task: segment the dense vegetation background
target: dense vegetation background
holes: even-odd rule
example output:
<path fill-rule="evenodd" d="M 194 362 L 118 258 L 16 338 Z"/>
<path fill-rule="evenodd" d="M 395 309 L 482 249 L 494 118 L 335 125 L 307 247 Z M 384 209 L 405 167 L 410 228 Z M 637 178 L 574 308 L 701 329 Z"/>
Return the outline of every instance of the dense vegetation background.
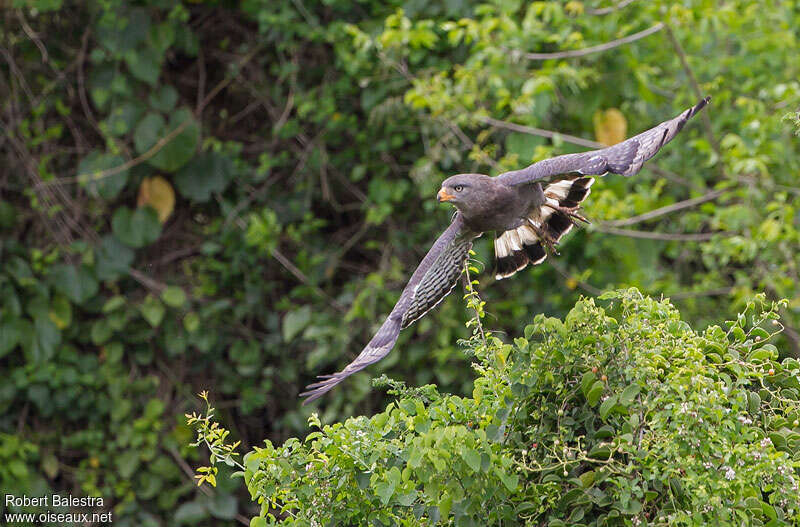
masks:
<path fill-rule="evenodd" d="M 193 435 L 182 414 L 205 407 L 194 394 L 208 388 L 219 418 L 246 448 L 304 433 L 311 408 L 301 408 L 296 395 L 315 375 L 343 366 L 361 349 L 393 304 L 406 278 L 451 215 L 433 199 L 443 177 L 458 172 L 497 173 L 544 157 L 616 141 L 677 114 L 705 94 L 713 104 L 634 179 L 609 177 L 597 182 L 585 209 L 594 224 L 564 240 L 559 258 L 497 284 L 485 272 L 480 279 L 491 328 L 516 338 L 537 313 L 563 317 L 580 296 L 633 285 L 648 294 L 669 296 L 694 329 L 735 317 L 756 292 L 790 300 L 778 313 L 786 331 L 775 343 L 783 358 L 800 354 L 800 235 L 795 211 L 800 149 L 791 116 L 800 106 L 799 6 L 793 1 L 506 1 L 250 0 L 239 2 L 98 1 L 75 3 L 39 0 L 14 2 L 0 13 L 0 236 L 0 485 L 6 492 L 96 494 L 114 502 L 115 525 L 244 524 L 255 511 L 233 481 L 221 476 L 214 491 L 194 485 L 192 470 L 206 454 L 186 447 Z M 475 373 L 455 342 L 470 335 L 460 295 L 455 295 L 401 336 L 396 352 L 369 371 L 386 371 L 414 386 L 435 382 L 442 392 L 471 393 Z M 362 374 L 350 379 L 318 404 L 322 422 L 383 410 L 389 398 Z M 490 267 L 490 238 L 476 245 L 477 258 Z"/>

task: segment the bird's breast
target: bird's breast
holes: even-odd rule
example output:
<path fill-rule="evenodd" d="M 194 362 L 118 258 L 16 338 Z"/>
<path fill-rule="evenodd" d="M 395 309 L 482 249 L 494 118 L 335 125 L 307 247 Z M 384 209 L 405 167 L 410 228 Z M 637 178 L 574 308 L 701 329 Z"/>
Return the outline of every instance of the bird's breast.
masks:
<path fill-rule="evenodd" d="M 465 214 L 465 221 L 470 228 L 478 232 L 493 231 L 503 231 L 515 228 L 522 224 L 528 216 L 532 208 L 537 206 L 536 193 L 528 189 L 519 190 L 503 185 L 502 187 L 494 188 L 486 192 L 479 201 L 479 205 L 471 210 L 469 214 Z M 541 187 L 538 192 L 541 194 Z"/>

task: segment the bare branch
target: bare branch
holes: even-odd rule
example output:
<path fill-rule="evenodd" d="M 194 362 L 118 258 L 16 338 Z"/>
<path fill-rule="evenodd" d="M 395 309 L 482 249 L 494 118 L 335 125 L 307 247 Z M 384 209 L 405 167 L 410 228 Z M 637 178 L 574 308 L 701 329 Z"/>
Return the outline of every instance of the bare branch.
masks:
<path fill-rule="evenodd" d="M 602 225 L 606 227 L 618 227 L 627 226 L 650 220 L 667 214 L 695 206 L 716 199 L 724 193 L 724 190 L 716 190 L 701 196 L 685 200 L 644 213 L 639 215 L 624 219 L 605 222 Z"/>
<path fill-rule="evenodd" d="M 617 10 L 621 9 L 634 2 L 636 0 L 621 0 L 621 1 L 611 6 L 603 8 L 593 9 L 586 10 L 586 14 L 591 15 L 604 15 L 609 14 Z"/>
<path fill-rule="evenodd" d="M 571 275 L 567 270 L 558 263 L 556 259 L 550 257 L 547 261 L 553 268 L 567 280 L 574 280 L 575 282 L 580 288 L 589 293 L 597 296 L 605 292 L 605 291 L 594 286 L 586 282 L 580 280 Z"/>
<path fill-rule="evenodd" d="M 154 156 L 186 128 L 191 121 L 187 120 L 160 139 L 148 150 L 135 158 L 131 159 L 120 165 L 102 171 L 95 174 L 82 174 L 72 177 L 64 177 L 50 181 L 37 184 L 37 187 L 46 186 L 56 186 L 78 182 L 84 179 L 91 181 L 97 181 L 120 173 L 146 161 Z"/>
<path fill-rule="evenodd" d="M 649 239 L 667 241 L 707 241 L 717 237 L 727 237 L 732 236 L 736 233 L 727 231 L 700 233 L 666 233 L 617 228 L 601 225 L 594 224 L 594 230 L 610 234 L 642 239 Z"/>
<path fill-rule="evenodd" d="M 305 274 L 298 268 L 276 248 L 272 250 L 271 254 L 279 263 L 299 280 L 313 290 L 319 295 L 324 298 L 327 299 L 331 306 L 341 312 L 345 312 L 348 310 L 317 286 L 313 285 Z"/>
<path fill-rule="evenodd" d="M 687 56 L 680 43 L 675 36 L 672 30 L 668 25 L 662 24 L 665 29 L 668 37 L 679 58 L 683 68 L 689 80 L 693 92 L 698 99 L 705 97 L 694 73 L 689 64 Z M 721 152 L 719 143 L 714 135 L 710 118 L 708 112 L 702 112 L 701 119 L 709 141 L 716 155 L 721 158 Z"/>
<path fill-rule="evenodd" d="M 499 120 L 489 117 L 482 116 L 477 118 L 480 121 L 495 127 L 517 132 L 530 134 L 553 139 L 559 138 L 566 142 L 589 148 L 603 148 L 607 146 L 601 143 L 562 133 L 508 122 Z"/>
<path fill-rule="evenodd" d="M 657 32 L 665 28 L 664 24 L 660 22 L 649 28 L 641 31 L 606 43 L 577 50 L 570 50 L 547 53 L 538 53 L 524 52 L 519 56 L 531 60 L 546 60 L 568 58 L 578 57 L 609 50 L 635 41 L 644 38 Z"/>

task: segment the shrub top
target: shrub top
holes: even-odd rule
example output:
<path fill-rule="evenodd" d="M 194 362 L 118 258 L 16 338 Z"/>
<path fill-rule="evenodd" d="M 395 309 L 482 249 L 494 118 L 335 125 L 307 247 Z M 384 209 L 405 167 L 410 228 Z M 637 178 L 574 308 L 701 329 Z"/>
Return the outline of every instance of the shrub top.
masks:
<path fill-rule="evenodd" d="M 303 439 L 290 439 L 278 448 L 269 442 L 244 456 L 244 478 L 254 500 L 262 504 L 262 516 L 253 520 L 253 525 L 677 525 L 736 524 L 793 525 L 800 520 L 799 466 L 800 452 L 799 362 L 792 358 L 781 360 L 769 339 L 780 330 L 776 309 L 759 296 L 737 320 L 696 332 L 684 322 L 670 302 L 644 297 L 635 289 L 602 295 L 603 307 L 590 298 L 579 301 L 563 321 L 539 315 L 511 345 L 478 330 L 464 345 L 475 356 L 477 377 L 471 397 L 440 394 L 434 385 L 410 390 L 390 380 L 398 397 L 383 413 L 322 426 L 315 414 L 308 422 L 317 429 Z"/>

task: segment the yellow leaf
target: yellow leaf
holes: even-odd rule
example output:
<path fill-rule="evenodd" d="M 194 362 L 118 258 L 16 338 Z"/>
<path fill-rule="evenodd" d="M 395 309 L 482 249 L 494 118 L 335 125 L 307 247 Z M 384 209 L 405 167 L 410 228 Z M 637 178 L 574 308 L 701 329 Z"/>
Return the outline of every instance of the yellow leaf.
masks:
<path fill-rule="evenodd" d="M 565 6 L 565 11 L 569 14 L 575 16 L 583 14 L 584 8 L 583 2 L 577 1 L 569 1 Z"/>
<path fill-rule="evenodd" d="M 175 200 L 175 193 L 170 183 L 160 176 L 156 176 L 151 178 L 145 178 L 142 182 L 139 191 L 137 205 L 140 207 L 149 205 L 156 210 L 160 222 L 164 223 L 174 210 Z"/>
<path fill-rule="evenodd" d="M 593 117 L 596 139 L 599 142 L 609 146 L 616 144 L 626 139 L 627 129 L 627 122 L 623 114 L 617 108 L 612 108 L 604 111 L 600 110 L 595 113 Z"/>

